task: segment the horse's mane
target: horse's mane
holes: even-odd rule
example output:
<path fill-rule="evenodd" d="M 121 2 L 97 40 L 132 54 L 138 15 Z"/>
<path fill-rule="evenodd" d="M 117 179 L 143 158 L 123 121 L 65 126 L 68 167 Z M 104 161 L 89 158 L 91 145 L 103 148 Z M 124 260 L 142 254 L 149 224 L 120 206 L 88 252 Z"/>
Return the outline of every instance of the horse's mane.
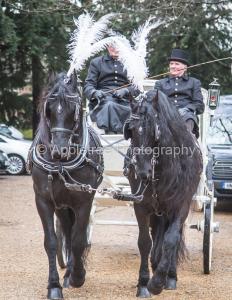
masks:
<path fill-rule="evenodd" d="M 188 131 L 175 106 L 171 102 L 165 94 L 160 91 L 154 90 L 149 92 L 150 96 L 153 96 L 153 106 L 157 112 L 160 130 L 161 133 L 159 143 L 159 150 L 161 154 L 158 159 L 159 182 L 157 187 L 158 191 L 158 195 L 160 198 L 162 203 L 165 202 L 165 208 L 168 209 L 169 213 L 173 215 L 174 211 L 173 206 L 179 202 L 179 206 L 180 210 L 183 204 L 191 198 L 196 191 L 199 181 L 202 168 L 202 160 L 200 151 L 193 136 Z M 182 151 L 181 155 L 175 156 L 173 152 L 176 146 Z M 162 154 L 161 149 L 166 149 L 172 149 L 172 154 Z M 184 147 L 188 147 L 188 152 L 181 150 Z M 190 148 L 193 153 L 191 156 Z"/>

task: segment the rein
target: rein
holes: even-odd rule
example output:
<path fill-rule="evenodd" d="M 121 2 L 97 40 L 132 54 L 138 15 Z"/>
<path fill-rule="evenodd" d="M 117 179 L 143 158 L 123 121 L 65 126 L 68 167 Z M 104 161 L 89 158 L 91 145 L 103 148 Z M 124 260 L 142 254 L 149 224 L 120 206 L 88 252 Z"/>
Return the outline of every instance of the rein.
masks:
<path fill-rule="evenodd" d="M 222 58 L 213 60 L 200 63 L 193 65 L 187 67 L 187 69 L 189 69 L 197 67 L 208 64 L 214 63 L 219 61 L 228 60 L 232 60 L 232 57 L 224 57 L 226 58 Z M 123 88 L 128 87 L 132 85 L 132 83 L 127 83 L 129 84 L 126 84 L 117 88 L 110 90 L 104 93 L 106 93 L 106 94 L 110 93 L 114 93 L 114 92 Z M 163 76 L 168 75 L 171 73 L 169 72 L 165 72 L 163 73 L 162 73 L 145 78 L 144 80 L 149 79 L 153 79 L 158 78 Z M 186 69 L 181 69 L 184 70 Z"/>

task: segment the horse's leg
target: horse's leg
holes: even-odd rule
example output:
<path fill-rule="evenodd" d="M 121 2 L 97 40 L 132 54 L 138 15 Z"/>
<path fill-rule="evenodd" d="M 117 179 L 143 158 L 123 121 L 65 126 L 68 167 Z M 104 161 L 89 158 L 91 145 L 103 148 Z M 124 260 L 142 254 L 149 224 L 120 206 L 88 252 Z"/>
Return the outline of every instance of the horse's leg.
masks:
<path fill-rule="evenodd" d="M 84 267 L 85 257 L 85 252 L 88 248 L 87 235 L 87 226 L 88 226 L 91 207 L 92 201 L 86 199 L 85 206 L 84 204 L 75 211 L 75 222 L 72 229 L 72 264 L 71 273 L 69 279 L 69 284 L 74 287 L 80 287 L 84 284 L 85 280 L 85 276 L 86 272 Z"/>
<path fill-rule="evenodd" d="M 154 274 L 161 258 L 162 252 L 162 248 L 163 244 L 164 236 L 167 226 L 167 221 L 166 221 L 164 216 L 158 216 L 154 214 L 154 215 L 151 216 L 150 224 L 151 228 L 151 233 L 152 237 L 153 245 L 151 253 L 151 264 L 153 272 Z"/>
<path fill-rule="evenodd" d="M 66 273 L 65 271 L 64 278 L 63 287 L 67 288 L 69 285 L 69 278 L 71 271 L 72 262 L 71 251 L 71 235 L 72 227 L 74 223 L 75 219 L 75 216 L 73 212 L 70 208 L 66 208 L 68 209 L 61 209 L 56 211 L 56 214 L 60 221 L 62 232 L 64 235 L 65 239 L 65 243 L 67 258 Z"/>
<path fill-rule="evenodd" d="M 181 226 L 180 233 L 180 241 L 177 245 L 175 249 L 171 258 L 171 262 L 167 277 L 165 287 L 165 289 L 167 289 L 171 290 L 176 289 L 177 277 L 177 265 L 179 261 L 180 258 L 185 256 L 185 245 L 183 237 L 183 226 Z"/>
<path fill-rule="evenodd" d="M 37 209 L 41 219 L 44 231 L 44 247 L 46 251 L 48 257 L 49 265 L 49 269 L 48 288 L 47 286 L 48 291 L 47 298 L 50 299 L 62 299 L 63 297 L 62 292 L 62 288 L 59 282 L 59 276 L 56 265 L 57 242 L 54 226 L 54 208 L 52 203 L 43 199 L 41 196 L 36 195 L 36 203 Z"/>
<path fill-rule="evenodd" d="M 171 258 L 171 261 L 168 273 L 166 280 L 165 287 L 165 289 L 172 290 L 176 289 L 177 277 L 177 247 L 176 247 Z"/>
<path fill-rule="evenodd" d="M 171 263 L 171 259 L 174 254 L 175 253 L 180 241 L 181 236 L 180 232 L 181 230 L 180 219 L 176 219 L 173 223 L 170 224 L 164 236 L 163 246 L 161 259 L 156 269 L 155 276 L 154 274 L 148 284 L 148 289 L 151 293 L 156 294 L 160 294 L 163 289 L 166 282 L 167 274 L 168 274 Z"/>
<path fill-rule="evenodd" d="M 148 291 L 147 288 L 147 284 L 150 278 L 148 263 L 148 259 L 150 252 L 152 244 L 151 238 L 149 233 L 150 215 L 146 214 L 143 208 L 139 205 L 134 204 L 134 206 L 136 217 L 138 222 L 139 230 L 138 242 L 138 246 L 140 253 L 141 260 L 139 272 L 139 276 L 137 288 L 137 292 L 136 296 L 142 298 L 146 298 L 151 297 L 151 295 Z"/>

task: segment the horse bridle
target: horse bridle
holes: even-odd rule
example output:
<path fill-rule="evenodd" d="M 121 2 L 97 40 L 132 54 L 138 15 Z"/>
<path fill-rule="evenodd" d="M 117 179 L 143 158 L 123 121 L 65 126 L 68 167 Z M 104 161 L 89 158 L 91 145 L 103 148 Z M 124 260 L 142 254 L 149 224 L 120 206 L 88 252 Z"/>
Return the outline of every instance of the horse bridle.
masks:
<path fill-rule="evenodd" d="M 157 160 L 154 152 L 153 150 L 153 155 L 151 160 L 152 170 L 152 179 L 154 179 L 154 170 L 156 163 L 157 165 Z M 160 137 L 160 133 L 159 126 L 156 122 L 155 125 L 155 141 L 158 143 Z M 131 114 L 131 115 L 128 121 L 135 120 L 141 120 L 141 117 L 139 115 L 135 114 Z M 143 133 L 143 128 L 141 125 L 139 128 L 139 135 L 142 135 Z M 133 164 L 136 164 L 136 158 L 134 153 L 132 157 Z M 155 117 L 157 118 L 157 114 Z"/>
<path fill-rule="evenodd" d="M 51 143 L 53 143 L 53 133 L 60 132 L 70 134 L 68 145 L 71 147 L 72 146 L 76 146 L 72 141 L 73 137 L 77 137 L 80 135 L 76 133 L 75 133 L 79 125 L 78 120 L 79 113 L 80 107 L 80 102 L 81 98 L 79 94 L 70 95 L 66 95 L 67 98 L 75 98 L 79 99 L 76 101 L 70 100 L 65 100 L 67 101 L 75 104 L 74 122 L 75 122 L 73 129 L 69 129 L 61 127 L 56 127 L 50 128 L 50 122 L 46 115 L 46 109 L 48 101 L 48 99 L 55 99 L 56 96 L 58 96 L 58 94 L 53 94 L 45 101 L 44 106 L 44 116 L 46 120 L 48 128 L 49 128 L 52 136 Z M 60 108 L 61 106 L 60 102 L 58 108 L 58 113 L 62 113 L 62 109 L 59 110 L 59 106 Z M 55 97 L 50 97 L 53 96 Z"/>
<path fill-rule="evenodd" d="M 151 159 L 152 172 L 152 176 L 151 180 L 153 193 L 152 195 L 153 199 L 157 200 L 157 184 L 159 179 L 155 176 L 155 168 L 158 163 L 158 161 L 154 151 Z M 157 144 L 158 144 L 160 137 L 160 132 L 158 123 L 156 121 L 155 126 L 155 140 Z M 132 120 L 141 120 L 141 116 L 140 116 L 137 114 L 131 114 L 131 115 L 128 121 L 130 122 Z M 132 157 L 131 162 L 133 165 L 137 165 L 137 162 L 135 154 L 132 154 Z M 139 128 L 139 135 L 142 135 L 143 133 L 143 128 L 141 125 Z M 149 183 L 148 181 L 142 193 L 143 195 Z M 156 120 L 157 119 L 157 115 L 155 115 Z"/>

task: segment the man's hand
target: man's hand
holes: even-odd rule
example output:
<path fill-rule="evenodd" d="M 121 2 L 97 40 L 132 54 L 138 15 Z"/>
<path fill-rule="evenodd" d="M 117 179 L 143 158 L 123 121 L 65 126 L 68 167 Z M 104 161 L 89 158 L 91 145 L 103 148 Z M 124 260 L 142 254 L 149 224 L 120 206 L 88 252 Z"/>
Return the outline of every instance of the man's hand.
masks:
<path fill-rule="evenodd" d="M 105 98 L 105 94 L 102 90 L 98 90 L 93 94 L 93 98 L 97 99 L 98 103 L 99 102 L 104 98 Z"/>
<path fill-rule="evenodd" d="M 125 97 L 129 95 L 129 90 L 126 88 L 121 88 L 123 89 L 116 90 L 113 94 L 113 96 L 117 98 L 122 99 Z"/>

